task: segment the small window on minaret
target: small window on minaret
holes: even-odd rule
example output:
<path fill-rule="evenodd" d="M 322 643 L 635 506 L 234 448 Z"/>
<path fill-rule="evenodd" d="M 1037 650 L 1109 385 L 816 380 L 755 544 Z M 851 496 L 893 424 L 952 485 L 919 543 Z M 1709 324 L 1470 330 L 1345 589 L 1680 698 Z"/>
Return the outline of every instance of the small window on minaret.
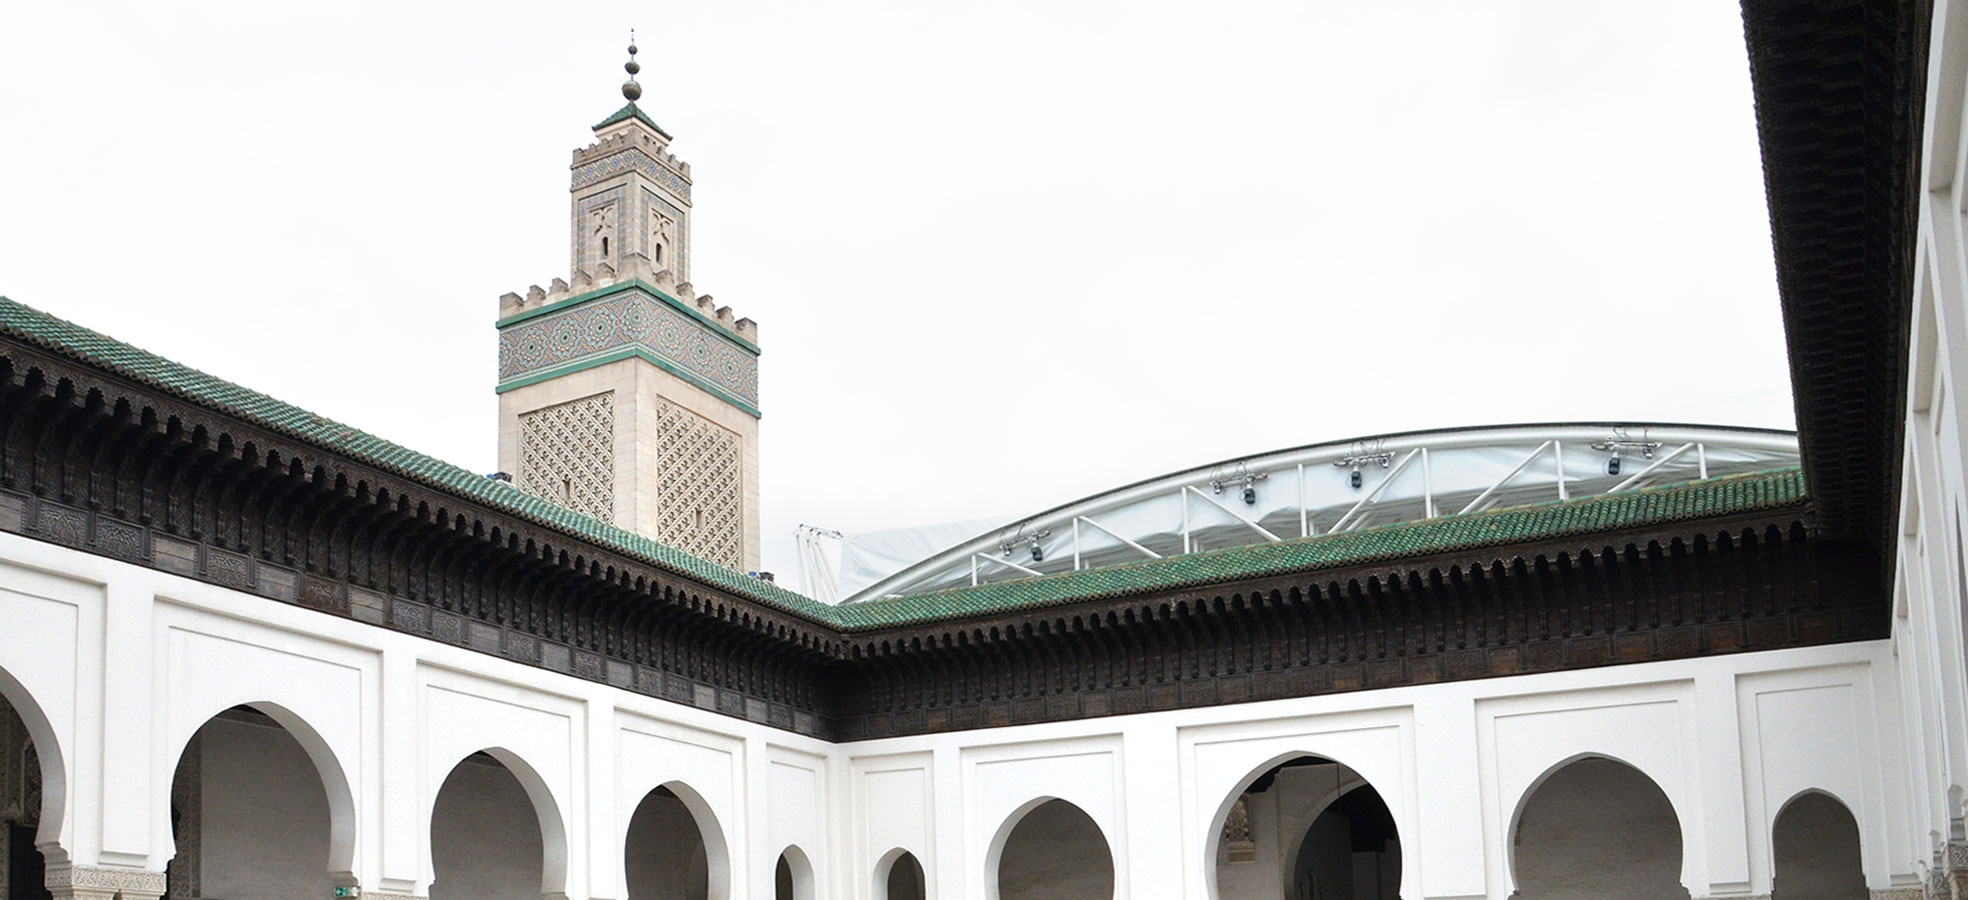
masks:
<path fill-rule="evenodd" d="M 695 528 L 702 529 L 704 525 L 704 513 L 702 508 L 697 508 L 695 511 Z"/>
<path fill-rule="evenodd" d="M 561 488 L 560 502 L 563 506 L 568 505 L 571 501 L 572 490 L 571 477 L 563 477 Z"/>
<path fill-rule="evenodd" d="M 604 258 L 609 257 L 610 248 L 609 239 L 606 235 L 602 236 L 600 241 L 601 253 Z"/>
<path fill-rule="evenodd" d="M 661 263 L 663 258 L 663 245 L 660 243 L 655 243 L 652 249 L 652 260 L 657 263 Z"/>

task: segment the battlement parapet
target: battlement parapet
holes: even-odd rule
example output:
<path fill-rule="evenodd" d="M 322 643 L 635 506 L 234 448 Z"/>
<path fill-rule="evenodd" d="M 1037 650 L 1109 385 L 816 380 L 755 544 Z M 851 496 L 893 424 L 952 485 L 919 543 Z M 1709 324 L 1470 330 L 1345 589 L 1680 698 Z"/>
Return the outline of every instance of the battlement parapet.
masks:
<path fill-rule="evenodd" d="M 630 130 L 607 136 L 588 146 L 573 151 L 572 168 L 578 168 L 589 163 L 626 151 L 639 151 L 687 180 L 690 176 L 690 165 L 668 151 L 663 143 L 644 131 Z"/>
<path fill-rule="evenodd" d="M 604 262 L 593 272 L 576 270 L 569 280 L 553 278 L 548 288 L 531 285 L 524 294 L 509 292 L 499 297 L 498 319 L 502 320 L 617 284 L 632 282 L 640 282 L 668 295 L 687 308 L 697 311 L 706 322 L 754 345 L 758 344 L 758 324 L 750 318 L 737 318 L 729 306 L 719 306 L 709 294 L 698 295 L 690 282 L 677 282 L 671 270 L 653 265 L 643 254 L 628 254 L 619 269 Z"/>

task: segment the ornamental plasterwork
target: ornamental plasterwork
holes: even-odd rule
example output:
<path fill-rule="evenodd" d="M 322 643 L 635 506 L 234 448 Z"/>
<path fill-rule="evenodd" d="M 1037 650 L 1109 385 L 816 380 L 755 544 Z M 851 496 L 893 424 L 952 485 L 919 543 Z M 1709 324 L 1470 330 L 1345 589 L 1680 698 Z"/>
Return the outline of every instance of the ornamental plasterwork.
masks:
<path fill-rule="evenodd" d="M 1240 795 L 1231 808 L 1222 831 L 1221 840 L 1225 848 L 1227 861 L 1231 863 L 1254 863 L 1256 855 L 1249 814 L 1248 804 L 1249 794 Z"/>
<path fill-rule="evenodd" d="M 751 353 L 713 333 L 708 327 L 657 299 L 638 291 L 624 291 L 611 297 L 597 299 L 565 312 L 539 317 L 503 329 L 500 336 L 499 375 L 501 382 L 635 344 L 674 367 L 697 376 L 754 407 L 758 403 L 757 359 Z"/>
<path fill-rule="evenodd" d="M 658 484 L 657 539 L 671 547 L 733 569 L 741 565 L 743 526 L 743 490 L 739 436 L 667 400 L 658 399 Z"/>
<path fill-rule="evenodd" d="M 607 392 L 541 409 L 519 415 L 520 443 L 520 469 L 516 484 L 520 490 L 561 506 L 606 522 L 613 522 L 614 426 L 614 393 Z"/>
<path fill-rule="evenodd" d="M 687 202 L 691 200 L 691 183 L 640 149 L 630 148 L 572 169 L 572 189 L 578 189 L 630 171 L 638 171 Z"/>
<path fill-rule="evenodd" d="M 126 892 L 126 897 L 131 894 L 156 896 L 165 892 L 167 879 L 164 873 L 145 870 L 71 865 L 52 865 L 47 868 L 45 883 L 50 889 L 67 887 L 90 888 Z"/>

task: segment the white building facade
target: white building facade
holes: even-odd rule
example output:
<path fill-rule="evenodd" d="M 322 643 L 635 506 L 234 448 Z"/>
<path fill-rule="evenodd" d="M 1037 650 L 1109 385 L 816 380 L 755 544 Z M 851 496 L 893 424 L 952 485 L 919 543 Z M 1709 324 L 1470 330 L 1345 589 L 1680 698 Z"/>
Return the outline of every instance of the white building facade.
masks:
<path fill-rule="evenodd" d="M 1967 472 L 1955 371 L 1968 365 L 1968 251 L 1962 224 L 1968 11 L 1889 3 L 1892 15 L 1785 19 L 1753 0 L 1746 8 L 1799 395 L 1803 467 L 1488 513 L 826 608 L 727 570 L 756 559 L 756 410 L 635 352 L 512 387 L 502 414 L 502 459 L 522 457 L 523 416 L 582 399 L 611 365 L 637 416 L 679 394 L 734 435 L 717 502 L 742 528 L 714 566 L 637 535 L 709 547 L 695 517 L 664 526 L 656 431 L 622 430 L 570 463 L 559 494 L 497 486 L 18 306 L 0 303 L 0 700 L 0 824 L 7 825 L 5 896 L 251 900 L 282 897 L 911 900 L 1629 897 L 1968 897 L 1968 659 Z M 1843 301 L 1801 296 L 1797 236 L 1838 215 L 1799 219 L 1781 126 L 1788 90 L 1893 75 L 1920 128 L 1892 132 L 1916 187 L 1907 236 L 1905 354 L 1870 360 L 1905 389 L 1891 497 L 1845 491 L 1829 447 L 1883 429 L 1826 416 L 1810 316 Z M 688 305 L 687 168 L 651 153 L 652 166 L 576 184 L 574 261 L 589 283 L 502 301 L 503 328 L 618 282 L 669 305 Z M 1820 61 L 1824 76 L 1765 64 L 1854 29 L 1879 28 L 1903 48 L 1872 69 Z M 692 326 L 741 351 L 757 334 L 715 308 Z M 604 139 L 668 145 L 632 110 Z M 613 186 L 666 204 L 582 205 Z M 1895 522 L 1891 546 L 1867 546 L 1866 514 Z"/>

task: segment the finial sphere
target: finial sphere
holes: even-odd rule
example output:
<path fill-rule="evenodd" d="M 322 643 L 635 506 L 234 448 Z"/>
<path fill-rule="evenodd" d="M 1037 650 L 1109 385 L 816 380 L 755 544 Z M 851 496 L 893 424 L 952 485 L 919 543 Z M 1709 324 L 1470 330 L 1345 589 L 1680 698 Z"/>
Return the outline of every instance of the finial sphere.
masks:
<path fill-rule="evenodd" d="M 639 99 L 642 93 L 641 86 L 632 79 L 623 83 L 622 88 L 622 92 L 624 96 L 628 101 L 633 102 Z"/>
<path fill-rule="evenodd" d="M 626 50 L 633 57 L 638 51 L 637 46 L 632 42 Z"/>
<path fill-rule="evenodd" d="M 625 70 L 632 76 L 638 74 L 641 68 L 638 62 L 632 59 L 625 64 Z"/>

